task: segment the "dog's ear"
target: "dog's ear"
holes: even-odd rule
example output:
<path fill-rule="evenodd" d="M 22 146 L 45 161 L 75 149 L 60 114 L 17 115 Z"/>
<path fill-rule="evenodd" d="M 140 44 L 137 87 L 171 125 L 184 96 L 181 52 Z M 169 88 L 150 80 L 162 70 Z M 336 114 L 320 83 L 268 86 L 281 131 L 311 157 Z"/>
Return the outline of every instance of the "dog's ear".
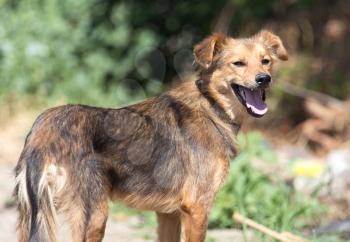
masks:
<path fill-rule="evenodd" d="M 225 34 L 221 33 L 215 33 L 205 39 L 201 42 L 196 45 L 195 46 L 193 51 L 195 59 L 196 62 L 202 67 L 206 69 L 208 69 L 213 63 L 218 52 L 220 51 L 225 40 L 227 38 Z"/>
<path fill-rule="evenodd" d="M 288 54 L 280 38 L 276 35 L 268 31 L 264 30 L 262 30 L 262 31 L 258 33 L 256 37 L 257 37 L 259 41 L 263 43 L 269 50 L 271 52 L 272 56 L 276 57 L 281 60 L 287 60 L 288 58 Z"/>

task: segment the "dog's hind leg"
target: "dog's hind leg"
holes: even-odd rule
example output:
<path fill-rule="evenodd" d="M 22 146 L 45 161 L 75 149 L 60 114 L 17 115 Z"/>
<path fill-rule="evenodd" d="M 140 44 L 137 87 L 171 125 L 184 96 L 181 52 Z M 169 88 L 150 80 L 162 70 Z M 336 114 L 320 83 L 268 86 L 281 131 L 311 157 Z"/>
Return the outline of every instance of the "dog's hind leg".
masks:
<path fill-rule="evenodd" d="M 180 242 L 181 230 L 181 223 L 179 213 L 175 212 L 177 213 L 168 214 L 162 213 L 157 213 L 158 228 L 157 229 L 158 237 L 157 242 Z"/>
<path fill-rule="evenodd" d="M 67 216 L 71 226 L 72 237 L 74 242 L 99 242 L 103 239 L 105 227 L 108 215 L 108 197 L 106 184 L 103 178 L 103 169 L 101 166 L 101 162 L 94 157 L 90 159 L 85 159 L 75 163 L 75 166 L 72 170 L 73 172 L 69 183 L 71 184 L 69 189 L 71 193 L 70 198 L 63 201 L 64 212 Z"/>
<path fill-rule="evenodd" d="M 72 241 L 77 242 L 99 242 L 103 240 L 105 229 L 106 223 L 108 215 L 108 207 L 107 198 L 103 199 L 97 203 L 94 203 L 89 205 L 80 203 L 79 205 L 75 204 L 65 211 L 69 214 L 69 220 L 71 228 L 72 237 Z"/>

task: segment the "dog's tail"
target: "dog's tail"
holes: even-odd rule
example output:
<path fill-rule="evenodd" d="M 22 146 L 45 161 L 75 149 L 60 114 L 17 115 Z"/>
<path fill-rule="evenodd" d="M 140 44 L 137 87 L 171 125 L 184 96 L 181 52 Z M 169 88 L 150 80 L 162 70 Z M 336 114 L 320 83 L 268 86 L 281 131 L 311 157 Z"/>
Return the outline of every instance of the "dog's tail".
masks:
<path fill-rule="evenodd" d="M 49 169 L 40 155 L 38 155 L 38 152 L 33 151 L 28 155 L 22 155 L 23 159 L 18 162 L 16 169 L 16 183 L 14 193 L 18 205 L 19 215 L 17 229 L 20 242 L 56 242 L 56 211 L 54 203 L 52 191 L 49 185 L 49 179 L 50 174 Z"/>

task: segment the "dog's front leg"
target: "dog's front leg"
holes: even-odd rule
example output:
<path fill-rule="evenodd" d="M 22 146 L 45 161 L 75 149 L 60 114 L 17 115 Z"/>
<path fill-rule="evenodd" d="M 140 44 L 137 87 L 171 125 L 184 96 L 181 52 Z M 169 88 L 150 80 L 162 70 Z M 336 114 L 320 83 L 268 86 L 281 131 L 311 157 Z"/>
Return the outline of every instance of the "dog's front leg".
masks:
<path fill-rule="evenodd" d="M 208 211 L 207 206 L 204 205 L 199 203 L 191 203 L 187 204 L 182 204 L 181 207 L 181 218 L 184 229 L 185 235 L 185 241 L 188 242 L 203 242 L 205 239 L 207 229 L 208 219 Z"/>

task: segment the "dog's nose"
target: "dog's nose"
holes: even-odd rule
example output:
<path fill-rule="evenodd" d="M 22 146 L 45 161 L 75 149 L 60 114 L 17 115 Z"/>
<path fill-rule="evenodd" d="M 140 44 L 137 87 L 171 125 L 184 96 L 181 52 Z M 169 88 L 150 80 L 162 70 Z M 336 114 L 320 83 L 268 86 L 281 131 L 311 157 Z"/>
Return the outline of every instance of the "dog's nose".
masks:
<path fill-rule="evenodd" d="M 260 88 L 261 87 L 266 87 L 271 81 L 271 76 L 267 74 L 263 73 L 260 73 L 256 75 L 256 81 Z"/>

